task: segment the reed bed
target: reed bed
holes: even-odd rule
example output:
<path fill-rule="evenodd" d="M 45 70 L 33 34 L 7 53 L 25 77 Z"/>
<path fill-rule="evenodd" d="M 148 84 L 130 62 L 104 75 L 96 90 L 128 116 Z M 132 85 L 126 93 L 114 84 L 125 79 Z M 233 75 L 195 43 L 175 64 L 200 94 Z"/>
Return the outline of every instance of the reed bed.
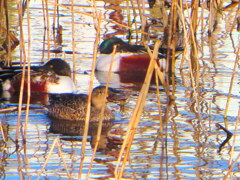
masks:
<path fill-rule="evenodd" d="M 147 44 L 150 39 L 150 34 L 146 30 L 148 27 L 146 12 L 149 9 L 144 1 L 137 1 L 136 5 L 132 0 L 124 2 L 127 5 L 122 9 L 126 13 L 127 23 L 116 19 L 112 20 L 105 18 L 96 5 L 97 1 L 91 1 L 91 13 L 78 10 L 75 6 L 75 1 L 72 0 L 70 5 L 59 4 L 59 1 L 42 1 L 42 11 L 44 19 L 44 28 L 43 49 L 47 49 L 47 53 L 43 50 L 42 57 L 42 62 L 51 57 L 52 38 L 54 41 L 54 45 L 56 49 L 62 46 L 62 28 L 59 22 L 60 15 L 58 10 L 61 8 L 71 13 L 71 33 L 72 51 L 73 76 L 74 80 L 77 69 L 76 46 L 75 38 L 76 26 L 76 15 L 92 17 L 94 22 L 94 27 L 96 32 L 94 45 L 92 66 L 89 84 L 88 112 L 87 110 L 81 149 L 78 179 L 83 179 L 83 173 L 86 151 L 86 146 L 89 127 L 91 93 L 92 93 L 96 61 L 98 54 L 98 45 L 100 41 L 102 33 L 101 28 L 103 23 L 110 23 L 125 29 L 129 38 L 135 37 L 136 41 L 142 43 L 148 50 L 151 60 L 144 82 L 142 85 L 135 107 L 129 122 L 127 131 L 125 132 L 124 139 L 114 170 L 114 179 L 124 179 L 124 171 L 129 159 L 130 153 L 138 125 L 140 121 L 149 89 L 152 76 L 156 76 L 156 90 L 160 124 L 158 138 L 163 148 L 167 146 L 165 138 L 169 136 L 169 130 L 167 125 L 174 115 L 173 114 L 177 115 L 175 96 L 176 87 L 174 74 L 176 67 L 176 61 L 177 53 L 175 49 L 180 43 L 184 47 L 182 55 L 180 71 L 183 72 L 183 83 L 187 89 L 191 89 L 189 100 L 193 103 L 188 107 L 196 113 L 196 126 L 201 126 L 203 119 L 201 111 L 203 100 L 201 92 L 202 86 L 201 77 L 203 76 L 201 73 L 203 66 L 199 63 L 202 62 L 200 48 L 201 45 L 196 34 L 200 30 L 202 33 L 207 30 L 209 37 L 213 36 L 214 32 L 217 28 L 223 7 L 223 1 L 215 1 L 209 4 L 201 4 L 208 7 L 204 8 L 199 7 L 199 1 L 193 1 L 189 2 L 172 0 L 171 6 L 167 11 L 158 0 L 155 5 L 163 7 L 161 19 L 164 25 L 162 33 L 165 37 L 160 41 L 159 39 L 153 40 L 154 44 L 154 49 L 152 52 Z M 22 147 L 21 143 L 25 144 L 28 139 L 27 131 L 28 127 L 28 116 L 29 112 L 31 95 L 30 82 L 31 48 L 32 43 L 31 34 L 31 10 L 29 6 L 30 1 L 17 1 L 18 19 L 19 32 L 20 60 L 23 66 L 23 71 L 21 88 L 18 105 L 18 117 L 15 141 L 16 147 Z M 8 46 L 6 59 L 6 64 L 11 64 L 12 60 L 12 55 L 11 42 L 17 42 L 16 38 L 12 34 L 9 29 L 7 5 L 8 1 L 5 0 L 0 3 L 0 14 L 5 17 L 0 24 L 0 33 L 6 33 L 6 39 Z M 240 44 L 236 44 L 236 58 L 233 70 L 227 98 L 224 117 L 226 119 L 225 123 L 226 129 L 228 122 L 227 117 L 229 105 L 231 101 L 232 88 L 236 85 L 237 67 L 239 63 L 239 50 Z M 67 165 L 63 157 L 59 137 L 56 137 L 52 145 L 45 161 L 38 175 L 38 179 L 40 179 L 52 153 L 54 148 L 58 148 L 59 156 L 63 162 L 67 177 L 72 178 Z M 233 161 L 234 151 L 234 147 L 236 144 L 236 137 L 239 132 L 238 124 L 239 114 L 239 109 L 233 136 L 233 142 L 230 155 L 229 165 L 229 169 L 223 179 L 227 179 L 239 159 L 239 155 Z M 157 63 L 158 48 L 164 45 L 168 48 L 166 55 L 167 63 L 173 62 L 170 69 L 163 71 L 159 69 Z M 97 142 L 94 148 L 87 174 L 87 179 L 91 179 L 91 172 L 102 130 L 102 121 L 100 121 L 98 129 Z M 28 82 L 26 112 L 24 126 L 21 123 L 23 103 L 23 83 L 26 77 Z M 167 100 L 167 110 L 163 112 L 159 89 L 162 83 Z M 51 19 L 49 9 L 49 5 L 54 6 L 53 29 L 51 31 Z M 207 9 L 209 16 L 209 24 L 205 27 L 203 20 Z M 28 26 L 26 33 L 23 29 L 23 15 L 26 15 L 27 24 Z M 1 122 L 0 126 L 2 138 L 5 143 L 6 140 L 4 129 Z M 239 12 L 235 14 L 235 19 L 230 32 L 232 32 L 239 16 Z M 161 162 L 159 175 L 160 179 L 163 175 L 163 162 Z M 179 43 L 178 31 L 182 31 L 182 38 L 184 42 Z M 166 78 L 169 72 L 173 72 L 170 79 Z M 189 84 L 184 83 L 184 78 L 189 78 Z M 20 131 L 24 142 L 19 142 Z M 164 149 L 162 156 L 167 155 L 167 149 Z M 111 73 L 109 73 L 107 87 L 110 80 Z M 135 21 L 138 17 L 141 23 Z M 24 43 L 26 38 L 27 35 L 27 45 Z M 183 69 L 186 64 L 188 65 L 187 69 Z M 210 119 L 208 124 L 213 124 Z M 55 37 L 51 37 L 53 33 Z"/>

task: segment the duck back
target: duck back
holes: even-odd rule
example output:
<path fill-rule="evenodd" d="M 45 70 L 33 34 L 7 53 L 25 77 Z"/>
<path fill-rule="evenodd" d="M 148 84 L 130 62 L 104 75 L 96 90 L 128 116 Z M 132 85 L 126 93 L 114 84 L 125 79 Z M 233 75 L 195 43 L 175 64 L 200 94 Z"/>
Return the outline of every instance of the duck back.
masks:
<path fill-rule="evenodd" d="M 85 121 L 86 118 L 87 106 L 88 95 L 84 94 L 53 94 L 51 95 L 50 96 L 50 104 L 48 107 L 48 113 L 49 117 L 54 119 L 56 120 L 60 120 L 81 121 Z M 97 109 L 96 107 L 92 106 L 91 105 L 90 118 L 90 122 L 98 122 L 101 118 L 100 113 L 101 115 L 101 109 Z M 106 106 L 104 110 L 102 118 L 103 118 L 103 121 L 110 121 L 114 119 L 114 116 L 110 109 Z"/>

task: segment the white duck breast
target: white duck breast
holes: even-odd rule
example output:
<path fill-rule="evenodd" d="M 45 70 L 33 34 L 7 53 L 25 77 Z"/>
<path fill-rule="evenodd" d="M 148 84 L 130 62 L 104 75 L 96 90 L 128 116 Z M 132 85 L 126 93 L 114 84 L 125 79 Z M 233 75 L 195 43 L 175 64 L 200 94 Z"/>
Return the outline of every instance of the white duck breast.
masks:
<path fill-rule="evenodd" d="M 49 93 L 72 93 L 76 92 L 76 87 L 73 81 L 70 77 L 66 76 L 58 76 L 58 82 L 56 83 L 51 82 L 47 82 L 47 88 Z"/>
<path fill-rule="evenodd" d="M 96 64 L 96 70 L 101 71 L 108 72 L 110 70 L 110 66 L 112 59 L 113 55 L 111 54 L 101 54 L 100 56 L 99 54 Z M 119 70 L 120 62 L 122 58 L 122 55 L 118 53 L 117 52 L 114 56 L 114 59 L 111 71 L 114 72 L 118 72 Z"/>

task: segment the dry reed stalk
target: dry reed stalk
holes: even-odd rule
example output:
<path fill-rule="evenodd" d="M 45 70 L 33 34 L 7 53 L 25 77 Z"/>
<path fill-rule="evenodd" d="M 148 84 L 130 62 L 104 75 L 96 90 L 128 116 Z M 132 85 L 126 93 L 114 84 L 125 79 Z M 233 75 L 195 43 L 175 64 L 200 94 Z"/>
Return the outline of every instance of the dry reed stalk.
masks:
<path fill-rule="evenodd" d="M 59 24 L 59 15 L 58 6 L 56 5 L 54 5 L 54 9 L 53 12 L 54 10 L 53 17 L 53 26 L 52 24 L 53 28 L 53 34 L 54 46 L 55 44 L 54 48 L 57 49 L 59 45 L 57 35 L 55 34 L 56 32 L 56 28 L 58 32 Z M 58 3 L 58 0 L 54 0 L 57 1 Z M 57 20 L 57 24 L 56 22 Z M 57 25 L 57 29 L 56 27 Z"/>
<path fill-rule="evenodd" d="M 6 140 L 3 126 L 2 125 L 2 121 L 0 121 L 0 129 L 2 136 L 3 141 L 6 142 Z"/>
<path fill-rule="evenodd" d="M 4 6 L 4 1 L 0 1 L 0 16 L 3 17 L 4 15 L 3 16 Z M 3 26 L 3 20 L 1 20 L 0 23 L 0 27 Z"/>
<path fill-rule="evenodd" d="M 11 39 L 9 34 L 11 34 L 9 30 L 9 26 L 8 11 L 7 0 L 4 0 L 3 3 L 5 15 L 6 23 L 7 35 L 6 39 L 7 37 L 7 46 L 8 44 L 7 49 L 7 65 L 10 65 L 11 63 L 12 57 L 11 50 L 12 52 L 11 47 Z"/>
<path fill-rule="evenodd" d="M 24 133 L 23 137 L 24 141 L 26 141 L 27 135 L 28 120 L 29 112 L 30 103 L 31 93 L 31 88 L 30 81 L 31 75 L 30 77 L 31 69 L 31 31 L 30 14 L 29 5 L 29 1 L 27 1 L 27 14 L 28 30 L 28 55 L 27 60 L 28 58 L 27 76 L 27 96 L 26 113 L 25 120 Z"/>
<path fill-rule="evenodd" d="M 166 72 L 168 73 L 170 71 L 169 67 L 170 59 L 170 49 L 172 49 L 173 53 L 171 56 L 174 57 L 175 57 L 176 38 L 175 33 L 176 35 L 176 26 L 177 14 L 176 10 L 177 10 L 176 4 L 177 4 L 176 0 L 173 0 L 170 12 L 170 16 L 168 20 L 169 24 L 166 28 L 167 30 L 167 38 L 168 36 L 167 43 L 168 50 L 167 53 L 167 63 L 166 68 L 167 66 Z M 174 58 L 174 62 L 172 62 L 171 72 L 175 73 L 175 68 L 173 68 L 173 64 L 175 64 L 175 60 Z"/>
<path fill-rule="evenodd" d="M 45 41 L 46 37 L 46 27 L 45 29 L 46 25 L 46 17 L 45 13 L 46 15 L 45 8 L 44 1 L 42 0 L 42 13 L 43 11 L 42 17 L 43 15 L 44 29 L 43 41 L 43 45 L 42 49 L 43 49 L 42 53 L 42 57 L 41 61 L 44 62 L 45 52 L 44 53 L 45 47 L 45 43 L 46 39 Z"/>
<path fill-rule="evenodd" d="M 191 63 L 191 71 L 197 73 L 199 72 L 199 68 L 198 57 L 197 43 L 196 34 L 198 26 L 198 0 L 193 0 L 192 3 L 192 10 L 190 20 L 190 29 L 189 27 L 190 33 L 190 41 L 191 49 L 190 53 Z M 197 78 L 195 79 L 198 79 L 198 75 Z"/>
<path fill-rule="evenodd" d="M 92 73 L 90 78 L 89 87 L 89 92 L 87 104 L 86 119 L 85 118 L 84 132 L 82 142 L 82 153 L 80 165 L 79 170 L 78 179 L 81 179 L 82 174 L 82 170 L 85 157 L 85 153 L 87 138 L 88 133 L 90 116 L 91 106 L 91 100 L 93 84 L 94 79 L 95 75 L 96 60 L 97 58 L 98 47 L 100 36 L 100 27 L 101 17 L 102 15 L 100 14 L 97 23 L 94 18 L 94 23 L 95 21 L 94 25 L 96 30 L 96 37 L 94 45 L 93 57 L 92 66 Z M 95 11 L 94 11 L 95 13 L 97 12 Z"/>
<path fill-rule="evenodd" d="M 238 22 L 240 19 L 240 3 L 237 4 L 239 4 L 238 7 L 238 11 L 237 9 L 236 14 L 234 20 L 234 21 L 231 27 L 230 33 L 232 33 L 236 24 L 238 24 L 237 27 L 238 32 L 240 30 L 238 30 L 240 27 L 239 22 Z"/>
<path fill-rule="evenodd" d="M 29 176 L 29 162 L 27 152 L 27 145 L 25 142 L 23 145 L 23 150 L 24 154 L 23 158 L 24 166 L 22 169 L 25 169 L 25 173 L 24 174 L 25 176 Z"/>
<path fill-rule="evenodd" d="M 18 109 L 16 106 L 12 107 L 2 108 L 0 110 L 0 113 L 3 113 L 12 112 Z"/>
<path fill-rule="evenodd" d="M 26 5 L 27 7 L 27 13 L 28 31 L 28 54 L 27 61 L 28 59 L 27 76 L 27 98 L 26 111 L 24 127 L 24 131 L 22 135 L 23 137 L 24 149 L 25 157 L 24 155 L 25 164 L 29 164 L 28 161 L 28 156 L 26 155 L 27 147 L 26 148 L 27 135 L 28 119 L 29 115 L 30 99 L 31 95 L 30 82 L 31 79 L 30 74 L 31 68 L 30 70 L 31 60 L 31 29 L 30 24 L 31 26 L 30 19 L 30 13 L 29 6 L 29 2 L 28 0 Z M 27 166 L 24 166 L 27 174 L 28 172 Z M 25 79 L 22 80 L 25 81 Z"/>
<path fill-rule="evenodd" d="M 60 48 L 58 47 L 61 46 L 62 46 L 62 33 L 63 29 L 61 25 L 60 24 L 59 19 L 60 21 L 59 8 L 56 4 L 58 3 L 58 1 L 59 0 L 54 0 L 57 2 L 55 5 L 54 3 L 54 8 L 53 23 L 52 28 L 53 26 L 52 30 L 53 28 L 53 37 L 55 48 L 56 49 Z M 57 57 L 60 55 L 56 54 L 54 55 Z"/>
<path fill-rule="evenodd" d="M 0 24 L 0 30 L 1 30 L 5 33 L 7 34 L 7 39 L 8 37 L 11 41 L 11 43 L 7 46 L 10 47 L 8 46 L 12 47 L 9 49 L 11 50 L 9 53 L 7 50 L 8 56 L 10 55 L 10 57 L 8 57 L 7 61 L 7 66 L 10 66 L 12 61 L 11 62 L 12 57 L 11 52 L 15 47 L 19 44 L 19 40 L 17 39 L 13 33 L 12 33 L 7 29 Z M 5 63 L 6 65 L 6 62 L 4 62 Z"/>
<path fill-rule="evenodd" d="M 183 6 L 182 7 L 183 2 L 184 1 L 180 0 L 179 4 L 177 4 L 178 9 L 179 13 L 180 20 L 181 20 L 183 28 L 181 29 L 183 29 L 184 41 L 184 50 L 182 56 L 180 67 L 182 70 L 183 66 L 184 62 L 185 62 L 185 58 L 189 53 L 188 49 L 189 51 L 189 48 L 187 48 L 189 43 L 189 40 L 187 34 L 187 24 L 189 23 L 187 23 L 184 15 Z"/>
<path fill-rule="evenodd" d="M 159 112 L 159 116 L 161 131 L 162 133 L 162 123 L 163 125 L 162 120 L 162 115 L 161 117 L 162 111 L 160 97 L 160 93 L 159 88 L 160 86 L 159 81 L 161 74 L 158 74 L 161 72 L 156 72 L 160 69 L 159 68 L 155 66 L 154 68 L 155 70 L 156 87 L 157 101 Z M 163 85 L 164 87 L 164 84 Z"/>
<path fill-rule="evenodd" d="M 44 24 L 45 27 L 47 32 L 47 45 L 48 51 L 47 58 L 49 61 L 50 57 L 50 45 L 51 47 L 50 40 L 50 27 L 49 12 L 48 5 L 49 1 L 47 0 L 45 0 L 45 6 L 43 7 L 43 11 L 45 12 L 44 16 L 45 14 L 44 19 L 45 19 Z"/>
<path fill-rule="evenodd" d="M 22 7 L 19 2 L 17 2 L 18 8 L 19 28 L 20 26 L 20 47 L 21 51 L 20 56 L 20 60 L 22 63 L 22 58 L 24 59 L 22 73 L 21 83 L 20 88 L 19 98 L 18 109 L 18 116 L 16 132 L 16 142 L 18 145 L 18 139 L 20 128 L 21 122 L 20 124 L 22 111 L 23 100 L 23 96 L 24 84 L 25 79 L 26 61 L 26 53 L 24 41 L 24 37 L 22 25 Z"/>
<path fill-rule="evenodd" d="M 209 3 L 209 18 L 208 33 L 211 34 L 212 33 L 214 24 L 213 21 L 214 23 L 214 7 L 213 3 L 214 5 L 213 1 L 215 1 L 214 0 L 210 1 L 212 3 Z"/>
<path fill-rule="evenodd" d="M 164 78 L 164 76 L 163 72 L 161 72 L 156 64 L 155 65 L 156 82 L 157 86 L 157 95 L 159 114 L 160 128 L 158 134 L 160 134 L 161 139 L 162 147 L 164 147 L 166 142 L 165 141 L 163 137 L 164 123 L 163 124 L 162 111 L 161 106 L 160 95 L 158 87 L 158 77 L 161 80 L 167 96 L 168 102 L 168 104 L 167 109 L 165 113 L 166 115 L 164 119 L 166 123 L 167 124 L 169 117 L 170 107 L 172 106 L 172 102 L 173 96 L 171 95 L 169 90 L 170 88 L 169 84 L 166 84 L 163 78 Z M 163 158 L 161 159 L 160 172 L 160 177 L 162 177 L 163 163 Z M 162 148 L 163 149 L 162 154 L 163 156 L 164 154 L 164 149 Z M 165 132 L 165 134 L 168 134 L 168 132 Z"/>
<path fill-rule="evenodd" d="M 128 158 L 131 146 L 140 118 L 140 117 L 142 113 L 144 104 L 147 96 L 150 83 L 152 75 L 154 70 L 154 66 L 155 66 L 158 53 L 158 49 L 160 45 L 160 41 L 156 41 L 154 48 L 153 55 L 150 54 L 151 58 L 143 86 L 142 87 L 136 105 L 129 123 L 127 133 L 121 148 L 115 170 L 115 178 L 117 179 L 121 179 L 123 174 L 124 169 Z M 120 164 L 122 161 L 122 165 L 120 169 Z"/>
<path fill-rule="evenodd" d="M 146 23 L 146 19 L 144 15 L 145 13 L 145 4 L 147 4 L 142 1 L 144 0 L 137 0 L 137 5 L 139 13 L 141 25 L 141 32 L 145 32 Z M 145 39 L 142 40 L 145 41 Z M 146 36 L 141 36 L 144 37 Z M 132 7 L 134 7 L 133 5 Z M 135 24 L 136 26 L 136 23 Z"/>
<path fill-rule="evenodd" d="M 75 17 L 74 10 L 74 0 L 72 0 L 71 8 L 72 16 L 72 47 L 73 55 L 72 53 L 73 68 L 73 73 L 74 71 L 73 76 L 73 81 L 76 82 L 75 71 L 76 73 L 76 60 L 75 51 L 76 47 L 75 40 L 75 20 L 74 15 Z"/>
<path fill-rule="evenodd" d="M 201 24 L 201 28 L 200 28 L 202 32 L 201 33 L 202 37 L 203 35 L 203 33 L 202 33 L 204 29 L 204 20 L 205 8 L 202 7 L 201 10 L 200 20 L 198 21 L 202 22 L 199 24 Z M 202 46 L 202 48 L 203 48 L 203 47 Z"/>
<path fill-rule="evenodd" d="M 167 95 L 168 95 L 168 92 L 165 88 L 166 87 L 165 82 L 164 73 L 161 71 L 160 70 L 158 66 L 159 65 L 155 65 L 154 70 L 155 68 L 155 72 L 157 76 L 160 80 L 160 81 L 163 86 Z"/>
<path fill-rule="evenodd" d="M 103 119 L 105 106 L 104 107 L 103 106 L 99 115 L 99 119 L 97 133 L 97 137 L 93 152 L 90 163 L 88 170 L 88 173 L 86 178 L 89 179 L 90 177 L 91 169 L 93 164 L 94 158 L 96 154 L 98 146 L 99 143 L 102 130 Z M 93 1 L 92 9 L 94 14 L 100 18 L 96 20 L 94 20 L 94 26 L 96 31 L 95 46 L 99 44 L 100 35 L 101 25 L 101 20 L 102 14 L 97 12 L 96 3 L 96 1 Z M 92 65 L 92 72 L 95 72 L 95 68 L 97 56 L 97 49 L 94 48 L 94 54 L 95 60 L 94 58 L 95 64 L 93 67 Z M 105 90 L 104 96 L 107 97 L 108 85 L 107 83 Z"/>
<path fill-rule="evenodd" d="M 174 0 L 172 4 L 172 7 L 170 13 L 171 13 L 170 20 L 170 28 L 171 32 L 169 37 L 171 37 L 168 42 L 168 47 L 169 47 L 167 53 L 167 70 L 165 73 L 167 77 L 166 79 L 168 88 L 167 87 L 168 91 L 170 89 L 169 86 L 170 82 L 168 81 L 170 80 L 173 88 L 172 94 L 173 94 L 174 96 L 176 87 L 175 84 L 175 72 L 176 60 L 175 58 L 176 54 L 177 36 L 176 38 L 177 32 L 178 31 L 180 31 L 178 23 L 180 14 L 179 16 L 178 6 L 177 8 L 178 1 L 176 0 Z M 170 65 L 171 71 L 170 69 L 171 75 L 171 79 L 168 78 L 169 73 L 169 63 L 171 63 L 171 67 Z M 170 49 L 173 49 L 172 50 L 171 55 L 170 54 Z M 169 95 L 169 91 L 167 94 Z"/>
<path fill-rule="evenodd" d="M 224 118 L 226 119 L 228 112 L 228 110 L 230 102 L 232 91 L 234 80 L 235 76 L 237 73 L 239 61 L 240 47 L 240 43 L 239 41 L 238 47 L 239 47 L 237 52 L 236 53 L 236 57 L 233 70 L 230 84 L 229 89 L 227 100 L 224 114 Z"/>
<path fill-rule="evenodd" d="M 158 65 L 156 63 L 154 66 L 156 81 L 157 82 L 156 85 L 158 82 L 158 77 L 160 81 L 163 86 L 164 89 L 168 97 L 170 97 L 170 92 L 169 94 L 170 90 L 169 92 L 170 86 L 169 88 L 169 83 L 166 83 L 165 78 L 166 80 L 165 75 L 166 75 L 168 74 L 161 71 L 160 70 Z M 150 55 L 151 58 L 153 56 L 151 51 L 149 47 L 147 47 L 147 51 Z M 157 88 L 160 86 L 156 86 Z"/>
<path fill-rule="evenodd" d="M 97 150 L 101 135 L 102 129 L 103 120 L 104 118 L 103 119 L 104 114 L 104 110 L 106 106 L 106 105 L 102 107 L 99 115 L 99 119 L 97 133 L 97 137 L 93 152 L 91 159 L 90 164 L 88 168 L 88 173 L 86 179 L 89 179 L 90 177 L 90 175 L 94 159 L 96 155 Z M 108 86 L 106 86 L 104 94 L 105 97 L 107 97 Z"/>
<path fill-rule="evenodd" d="M 198 26 L 198 5 L 197 0 L 193 0 L 195 1 L 192 1 L 192 8 L 189 25 L 189 33 L 190 51 L 190 63 L 189 61 L 190 75 L 191 85 L 193 89 L 194 97 L 193 97 L 196 103 L 196 104 L 197 114 L 196 112 L 197 119 L 201 120 L 200 109 L 200 107 L 199 102 L 200 104 L 199 87 L 199 61 L 198 56 L 197 41 L 196 34 Z"/>
<path fill-rule="evenodd" d="M 102 129 L 103 120 L 104 118 L 103 119 L 104 114 L 104 110 L 106 106 L 105 104 L 105 106 L 101 108 L 101 111 L 99 115 L 99 120 L 97 133 L 97 137 L 94 149 L 93 154 L 91 158 L 91 160 L 88 172 L 87 179 L 89 179 L 90 173 L 94 159 L 94 158 L 96 154 L 97 150 L 101 135 Z M 111 76 L 113 63 L 114 61 L 114 57 L 116 53 L 116 49 L 117 47 L 115 44 L 114 47 L 111 60 L 109 69 L 108 73 L 107 82 L 105 86 L 106 86 L 105 91 L 105 92 L 104 96 L 107 97 L 107 93 L 108 89 Z M 99 27 L 100 29 L 100 26 Z"/>
<path fill-rule="evenodd" d="M 87 104 L 86 117 L 84 127 L 84 131 L 82 141 L 81 158 L 79 170 L 78 177 L 79 180 L 82 179 L 82 177 L 81 179 L 82 173 L 83 165 L 85 157 L 85 153 L 87 138 L 89 127 L 90 113 L 91 103 L 91 99 L 93 83 L 93 76 L 94 72 L 91 76 L 89 84 L 89 92 Z M 92 64 L 92 69 L 94 65 L 94 61 Z"/>
<path fill-rule="evenodd" d="M 106 86 L 108 87 L 111 77 L 112 69 L 113 64 L 116 52 L 117 47 L 118 46 L 114 45 L 112 55 L 110 64 L 108 73 Z"/>
<path fill-rule="evenodd" d="M 228 173 L 224 176 L 223 180 L 227 180 L 229 175 L 230 175 L 234 167 L 239 161 L 240 157 L 240 152 L 233 163 L 232 161 L 232 163 L 229 168 Z M 232 178 L 231 177 L 231 179 L 232 179 Z"/>
<path fill-rule="evenodd" d="M 52 26 L 53 30 L 53 37 L 55 48 L 56 50 L 57 47 L 56 40 L 57 42 L 55 32 L 55 28 L 57 23 L 56 22 L 57 20 L 55 19 L 59 18 L 59 14 L 57 14 L 57 12 L 58 6 L 54 4 L 53 13 L 53 22 Z"/>
<path fill-rule="evenodd" d="M 130 25 L 131 20 L 130 15 L 130 7 L 129 0 L 126 0 L 126 4 L 127 10 L 126 9 L 127 15 L 127 22 L 129 23 L 127 23 L 129 27 Z"/>
<path fill-rule="evenodd" d="M 162 112 L 160 96 L 159 85 L 159 78 L 161 83 L 162 82 L 163 87 L 165 87 L 164 84 L 163 74 L 164 73 L 160 72 L 159 68 L 155 66 L 155 72 L 156 86 L 156 90 L 157 100 L 159 115 L 159 120 L 160 124 L 159 126 L 158 137 L 157 135 L 156 140 L 155 142 L 159 142 L 158 141 L 159 137 L 161 140 L 162 145 L 164 145 L 163 133 L 163 129 L 164 125 L 163 123 Z M 160 176 L 158 177 L 162 177 L 163 163 L 163 162 L 160 163 Z M 157 143 L 153 146 L 157 147 L 157 144 Z M 163 161 L 163 158 L 161 158 L 161 162 L 162 161 Z M 161 79 L 162 77 L 162 81 Z"/>

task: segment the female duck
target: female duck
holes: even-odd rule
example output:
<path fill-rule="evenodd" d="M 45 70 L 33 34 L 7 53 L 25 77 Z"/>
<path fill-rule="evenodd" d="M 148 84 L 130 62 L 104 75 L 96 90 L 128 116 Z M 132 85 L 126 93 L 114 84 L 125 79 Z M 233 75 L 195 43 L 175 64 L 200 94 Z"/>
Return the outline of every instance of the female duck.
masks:
<path fill-rule="evenodd" d="M 31 67 L 30 78 L 30 84 L 31 92 L 57 93 L 71 93 L 76 91 L 75 85 L 71 78 L 71 70 L 69 64 L 67 63 L 63 60 L 58 58 L 54 58 L 47 62 L 45 65 L 41 66 L 35 66 Z M 16 71 L 23 67 L 4 67 L 6 72 L 6 68 L 9 71 L 13 71 L 9 74 L 2 74 L 1 77 L 3 81 L 2 83 L 3 87 L 3 91 L 19 92 L 21 83 L 22 76 L 22 72 Z M 24 89 L 26 92 L 27 86 L 27 72 L 26 74 L 24 84 Z"/>
<path fill-rule="evenodd" d="M 48 116 L 53 119 L 56 120 L 82 121 L 85 121 L 86 115 L 87 105 L 88 95 L 84 94 L 61 94 L 57 95 L 55 94 L 51 94 L 50 97 L 50 105 L 47 106 L 48 110 Z M 92 93 L 91 100 L 90 121 L 91 122 L 98 122 L 101 117 L 101 112 L 103 107 L 104 108 L 103 117 L 102 115 L 103 121 L 109 121 L 113 120 L 115 116 L 107 106 L 106 101 L 106 95 L 105 93 L 106 87 L 102 86 L 97 86 L 99 87 L 94 88 Z M 108 97 L 109 97 L 113 96 L 113 92 L 109 89 L 107 93 Z"/>

